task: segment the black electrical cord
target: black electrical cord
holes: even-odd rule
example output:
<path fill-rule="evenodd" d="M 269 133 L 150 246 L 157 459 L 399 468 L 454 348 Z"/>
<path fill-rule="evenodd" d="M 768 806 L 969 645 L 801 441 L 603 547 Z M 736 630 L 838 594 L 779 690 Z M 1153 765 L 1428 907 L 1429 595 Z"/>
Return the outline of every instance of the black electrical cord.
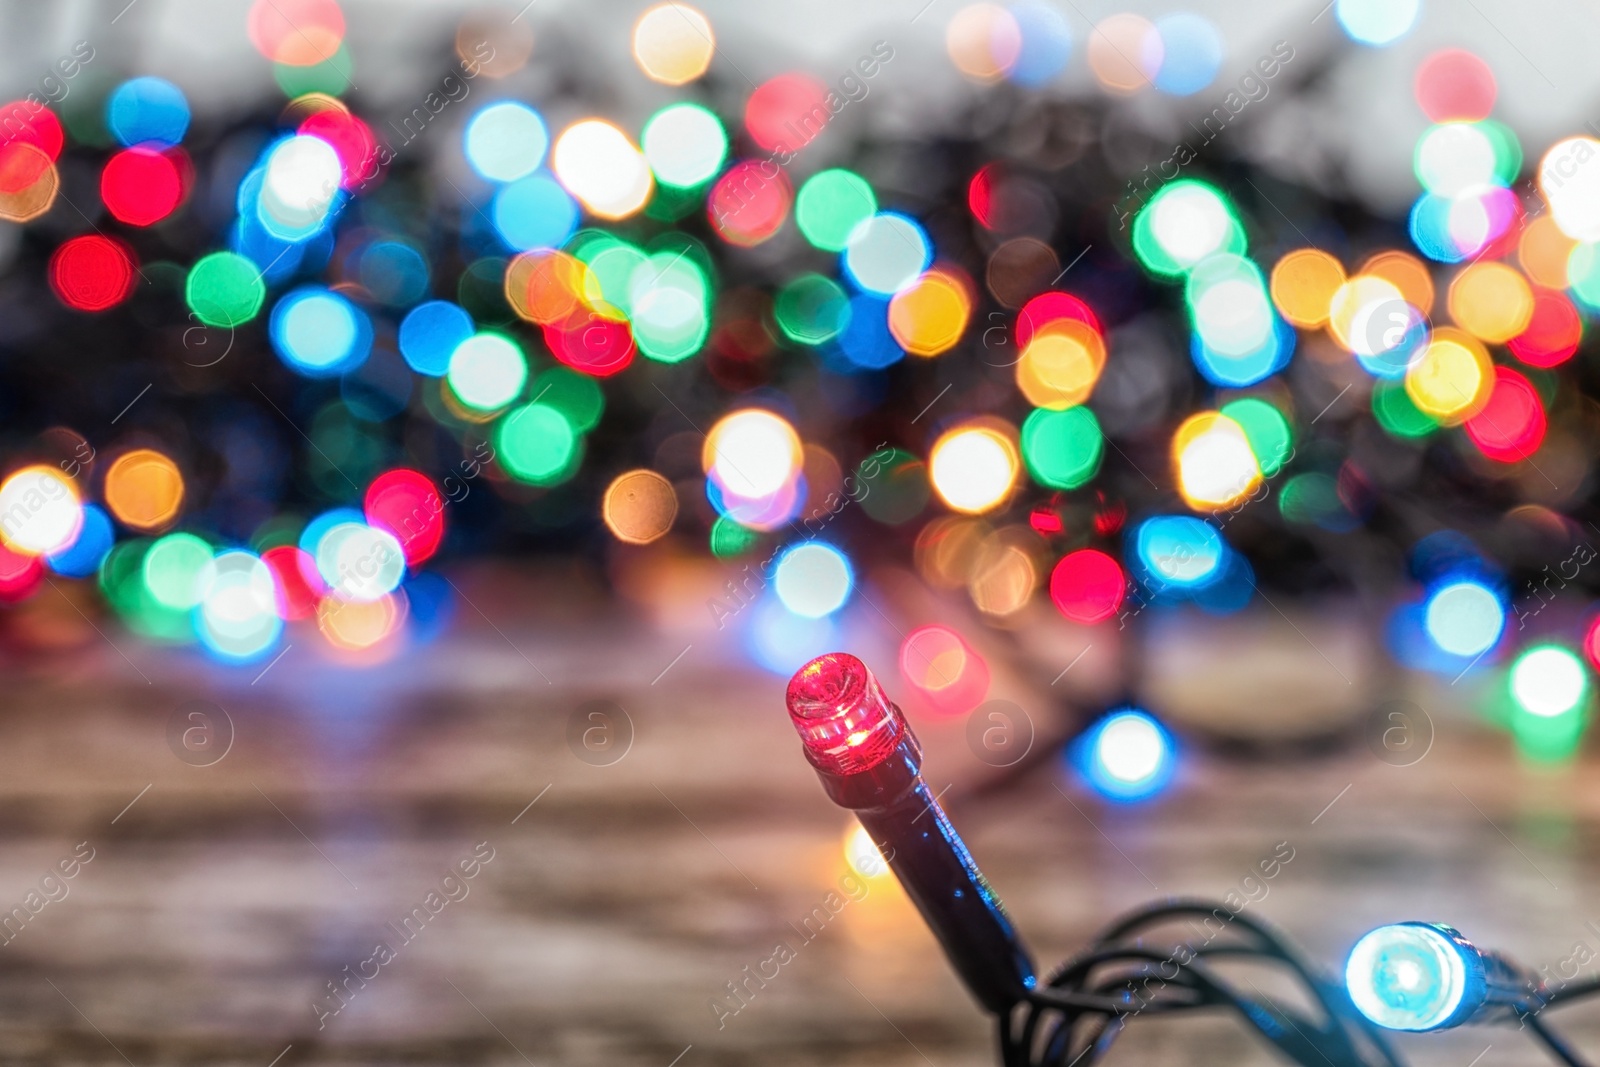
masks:
<path fill-rule="evenodd" d="M 1204 1010 L 1228 1010 L 1292 1062 L 1308 1067 L 1404 1067 L 1382 1031 L 1355 1009 L 1341 984 L 1323 975 L 1279 933 L 1263 922 L 1219 905 L 1177 900 L 1145 906 L 1112 924 L 1084 951 L 1064 963 L 1010 1012 L 997 1016 L 1002 1067 L 1089 1067 L 1101 1059 L 1136 1017 Z M 1539 1014 L 1546 1008 L 1600 993 L 1600 978 L 1536 993 L 1513 1015 L 1556 1061 L 1570 1067 L 1591 1067 Z M 1218 973 L 1217 964 L 1250 963 L 1274 967 L 1291 980 L 1316 1010 L 1314 1014 L 1273 1002 L 1251 981 L 1248 993 Z M 1204 943 L 1152 937 L 1158 929 L 1188 919 L 1221 926 L 1206 933 Z"/>

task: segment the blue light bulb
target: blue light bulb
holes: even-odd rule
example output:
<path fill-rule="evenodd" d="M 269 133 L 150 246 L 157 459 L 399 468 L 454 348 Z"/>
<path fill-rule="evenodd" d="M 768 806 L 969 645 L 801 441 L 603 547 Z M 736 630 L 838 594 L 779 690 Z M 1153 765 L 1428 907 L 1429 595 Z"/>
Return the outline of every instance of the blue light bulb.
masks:
<path fill-rule="evenodd" d="M 1484 959 L 1475 947 L 1449 926 L 1410 922 L 1381 926 L 1362 937 L 1352 950 L 1346 968 L 1346 985 L 1353 1004 L 1373 1023 L 1392 1030 L 1423 1031 L 1442 1029 L 1460 1024 L 1475 1012 L 1487 996 Z"/>

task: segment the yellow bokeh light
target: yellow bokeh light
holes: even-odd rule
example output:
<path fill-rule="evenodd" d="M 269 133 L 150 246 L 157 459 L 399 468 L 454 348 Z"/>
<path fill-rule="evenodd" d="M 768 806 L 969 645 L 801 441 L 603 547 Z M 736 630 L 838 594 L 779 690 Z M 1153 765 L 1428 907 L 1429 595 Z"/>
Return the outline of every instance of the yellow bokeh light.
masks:
<path fill-rule="evenodd" d="M 28 222 L 46 213 L 53 204 L 60 186 L 59 172 L 47 154 L 32 144 L 21 141 L 11 141 L 1 146 L 4 150 L 0 152 L 0 220 L 16 223 Z"/>
<path fill-rule="evenodd" d="M 392 592 L 370 601 L 345 600 L 333 595 L 323 597 L 317 608 L 317 625 L 326 640 L 336 649 L 352 652 L 370 649 L 397 632 L 405 613 L 403 600 Z"/>
<path fill-rule="evenodd" d="M 1351 278 L 1336 291 L 1330 303 L 1328 330 L 1340 346 L 1351 352 L 1374 356 L 1381 348 L 1381 339 L 1405 300 L 1399 288 L 1386 279 L 1370 275 L 1358 275 Z"/>
<path fill-rule="evenodd" d="M 1449 313 L 1456 324 L 1478 338 L 1491 343 L 1503 343 L 1523 332 L 1527 327 L 1533 313 L 1533 294 L 1526 280 L 1515 268 L 1499 262 L 1479 262 L 1464 269 L 1451 283 L 1447 299 Z"/>
<path fill-rule="evenodd" d="M 1395 286 L 1405 301 L 1424 314 L 1431 314 L 1435 296 L 1434 285 L 1429 267 L 1417 257 L 1403 251 L 1390 250 L 1375 254 L 1365 262 L 1357 273 L 1381 278 Z"/>
<path fill-rule="evenodd" d="M 1019 470 L 1019 456 L 1015 445 L 1007 434 L 992 426 L 969 424 L 946 433 L 934 443 L 929 462 L 930 480 L 941 499 L 954 510 L 971 514 L 980 514 L 1000 506 L 1009 496 Z"/>
<path fill-rule="evenodd" d="M 990 3 L 978 3 L 962 8 L 952 17 L 946 28 L 946 50 L 952 62 L 963 75 L 978 82 L 993 82 L 1004 76 L 1015 64 L 1020 54 L 1022 39 L 1020 27 L 1014 15 L 1004 7 Z"/>
<path fill-rule="evenodd" d="M 1062 319 L 1051 323 L 1034 335 L 1018 360 L 1014 374 L 1019 389 L 1033 406 L 1055 410 L 1062 410 L 1085 402 L 1092 393 L 1106 362 L 1106 351 L 1103 339 L 1092 327 L 1078 320 Z"/>
<path fill-rule="evenodd" d="M 803 451 L 799 437 L 791 425 L 779 415 L 764 409 L 751 408 L 728 414 L 713 426 L 702 449 L 702 468 L 723 491 L 739 498 L 752 500 L 769 497 L 788 486 L 799 472 L 803 459 Z"/>
<path fill-rule="evenodd" d="M 625 543 L 643 545 L 657 540 L 669 531 L 678 512 L 678 501 L 672 485 L 665 477 L 647 468 L 625 472 L 610 483 L 603 496 L 602 505 L 603 521 L 614 536 Z"/>
<path fill-rule="evenodd" d="M 539 250 L 518 254 L 508 264 L 504 280 L 504 292 L 508 303 L 520 318 L 542 325 L 562 323 L 579 311 L 593 273 L 586 264 L 565 252 L 557 250 Z"/>
<path fill-rule="evenodd" d="M 184 499 L 185 487 L 182 475 L 175 463 L 165 455 L 150 449 L 136 449 L 118 457 L 106 473 L 104 487 L 105 503 L 114 516 L 127 526 L 143 531 L 153 531 L 165 527 L 176 517 Z"/>
<path fill-rule="evenodd" d="M 1088 39 L 1088 62 L 1096 78 L 1105 88 L 1122 93 L 1131 93 L 1149 85 L 1164 58 L 1160 34 L 1151 22 L 1137 14 L 1121 13 L 1109 16 L 1096 24 Z"/>
<path fill-rule="evenodd" d="M 715 35 L 707 18 L 696 8 L 680 3 L 662 3 L 645 11 L 634 24 L 632 42 L 633 57 L 645 75 L 655 81 L 672 86 L 681 85 L 700 77 L 707 70 L 715 50 Z"/>
<path fill-rule="evenodd" d="M 991 536 L 982 544 L 967 577 L 967 591 L 975 607 L 987 615 L 1002 617 L 1010 616 L 1026 607 L 1038 582 L 1038 568 L 1025 547 L 1027 540 L 1011 536 L 1020 532 L 1036 541 L 1031 529 L 1024 527 L 1004 529 Z"/>
<path fill-rule="evenodd" d="M 1478 412 L 1487 402 L 1493 383 L 1493 368 L 1487 352 L 1478 340 L 1463 331 L 1446 327 L 1435 330 L 1431 341 L 1420 358 L 1408 370 L 1404 381 L 1406 393 L 1418 409 L 1444 425 L 1457 425 Z"/>
<path fill-rule="evenodd" d="M 1217 412 L 1202 412 L 1189 417 L 1174 434 L 1172 453 L 1177 472 L 1180 493 L 1191 508 L 1198 511 L 1225 508 L 1240 502 L 1255 490 L 1262 480 L 1259 463 L 1242 427 L 1232 419 Z"/>
<path fill-rule="evenodd" d="M 1526 226 L 1519 240 L 1518 258 L 1521 266 L 1531 280 L 1542 287 L 1559 290 L 1569 286 L 1568 264 L 1571 253 L 1578 243 L 1561 231 L 1552 217 L 1545 215 L 1535 219 Z"/>
<path fill-rule="evenodd" d="M 560 183 L 593 214 L 606 219 L 622 219 L 639 211 L 648 200 L 653 189 L 652 173 L 642 152 L 618 127 L 601 119 L 585 119 L 570 126 L 557 138 L 552 154 L 552 166 Z"/>
<path fill-rule="evenodd" d="M 69 547 L 78 537 L 83 521 L 82 505 L 75 485 L 60 469 L 36 464 L 17 471 L 0 483 L 0 542 L 15 552 L 32 556 L 51 554 Z"/>
<path fill-rule="evenodd" d="M 844 835 L 843 846 L 844 857 L 850 869 L 862 878 L 873 880 L 889 877 L 891 873 L 889 866 L 869 833 L 858 823 L 853 823 Z"/>
<path fill-rule="evenodd" d="M 888 311 L 889 330 L 900 346 L 913 355 L 930 357 L 946 351 L 958 342 L 968 323 L 971 309 L 971 298 L 961 280 L 943 271 L 935 270 L 926 273 L 891 299 Z"/>
<path fill-rule="evenodd" d="M 1342 265 L 1331 255 L 1316 248 L 1303 248 L 1289 252 L 1280 259 L 1273 269 L 1270 281 L 1270 292 L 1274 303 L 1286 321 L 1301 329 L 1315 329 L 1327 322 L 1332 297 L 1346 279 Z"/>

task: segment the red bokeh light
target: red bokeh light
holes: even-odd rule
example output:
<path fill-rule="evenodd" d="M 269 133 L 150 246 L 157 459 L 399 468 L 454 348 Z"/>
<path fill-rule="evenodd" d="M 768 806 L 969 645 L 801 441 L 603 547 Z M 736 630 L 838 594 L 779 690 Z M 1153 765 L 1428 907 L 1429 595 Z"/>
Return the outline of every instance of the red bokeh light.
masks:
<path fill-rule="evenodd" d="M 764 150 L 797 152 L 819 134 L 834 117 L 827 103 L 829 91 L 826 85 L 807 74 L 791 73 L 774 77 L 758 87 L 750 94 L 745 107 L 745 125 L 753 140 Z"/>
<path fill-rule="evenodd" d="M 249 12 L 246 25 L 248 36 L 259 53 L 272 62 L 293 66 L 310 66 L 326 61 L 336 55 L 345 34 L 345 20 L 337 0 L 256 0 Z"/>
<path fill-rule="evenodd" d="M 145 226 L 158 222 L 170 215 L 182 201 L 185 183 L 180 150 L 158 151 L 150 147 L 136 146 L 117 153 L 107 163 L 101 175 L 101 196 L 107 208 L 115 218 L 130 225 Z"/>
<path fill-rule="evenodd" d="M 383 473 L 373 481 L 365 495 L 364 510 L 368 523 L 374 527 L 388 531 L 401 543 L 407 566 L 415 566 L 435 554 L 444 535 L 444 500 L 431 481 L 419 471 L 400 468 Z"/>
<path fill-rule="evenodd" d="M 1103 334 L 1103 328 L 1093 310 L 1081 299 L 1061 291 L 1047 291 L 1036 296 L 1026 302 L 1018 312 L 1016 328 L 1018 350 L 1026 348 L 1038 331 L 1053 322 L 1067 319 L 1080 321 L 1092 328 L 1098 334 Z"/>
<path fill-rule="evenodd" d="M 782 170 L 771 160 L 740 162 L 718 178 L 708 197 L 707 208 L 712 225 L 725 241 L 744 248 L 763 243 L 779 230 L 788 216 L 793 200 L 792 187 Z"/>
<path fill-rule="evenodd" d="M 967 197 L 969 209 L 977 221 L 986 228 L 992 228 L 990 220 L 993 202 L 995 175 L 995 164 L 984 165 L 970 180 Z"/>
<path fill-rule="evenodd" d="M 362 120 L 342 110 L 331 107 L 310 116 L 298 127 L 297 134 L 317 137 L 331 145 L 340 159 L 342 172 L 341 187 L 348 190 L 362 183 L 368 173 L 374 171 L 373 163 L 377 153 L 377 141 L 370 127 Z"/>
<path fill-rule="evenodd" d="M 1495 368 L 1495 380 L 1488 402 L 1482 410 L 1465 422 L 1464 429 L 1468 436 L 1488 458 L 1505 463 L 1514 463 L 1528 458 L 1541 446 L 1548 424 L 1543 405 L 1530 381 L 1515 370 L 1501 366 Z"/>
<path fill-rule="evenodd" d="M 1563 363 L 1575 353 L 1582 338 L 1583 328 L 1581 316 L 1572 302 L 1562 292 L 1536 288 L 1532 315 L 1525 331 L 1508 342 L 1508 348 L 1522 362 L 1534 367 L 1549 368 Z"/>
<path fill-rule="evenodd" d="M 1488 117 L 1496 101 L 1497 87 L 1493 73 L 1486 62 L 1471 52 L 1452 48 L 1433 53 L 1419 66 L 1414 81 L 1414 95 L 1420 107 L 1430 120 L 1436 123 L 1455 121 L 1478 121 Z"/>
<path fill-rule="evenodd" d="M 947 627 L 935 624 L 919 627 L 907 635 L 901 646 L 899 660 L 901 671 L 914 690 L 932 711 L 944 715 L 958 715 L 970 711 L 986 698 L 990 682 L 990 673 L 984 660 L 958 633 Z"/>
<path fill-rule="evenodd" d="M 627 324 L 595 315 L 585 316 L 580 312 L 561 322 L 545 326 L 542 330 L 546 344 L 557 360 L 574 369 L 596 377 L 606 377 L 617 373 L 631 364 L 636 350 L 631 331 Z"/>
<path fill-rule="evenodd" d="M 33 593 L 43 581 L 45 565 L 43 557 L 24 555 L 0 543 L 0 601 L 14 603 L 25 599 Z"/>
<path fill-rule="evenodd" d="M 54 164 L 44 151 L 33 144 L 21 141 L 13 141 L 0 146 L 0 195 L 10 196 L 21 193 L 32 186 L 49 172 Z"/>
<path fill-rule="evenodd" d="M 292 545 L 284 545 L 269 549 L 262 554 L 262 559 L 274 575 L 280 617 L 286 621 L 295 621 L 314 616 L 319 601 L 329 590 L 317 569 L 314 559 L 302 549 Z"/>
<path fill-rule="evenodd" d="M 1586 629 L 1582 644 L 1582 652 L 1593 668 L 1600 669 L 1600 614 L 1597 614 L 1590 622 Z"/>
<path fill-rule="evenodd" d="M 121 241 L 91 233 L 70 239 L 56 249 L 49 263 L 49 282 L 58 299 L 68 306 L 82 311 L 102 311 L 118 304 L 131 292 L 137 268 L 132 250 Z"/>
<path fill-rule="evenodd" d="M 1122 567 L 1110 556 L 1098 550 L 1084 549 L 1067 554 L 1057 563 L 1050 577 L 1050 598 L 1057 608 L 1067 619 L 1086 624 L 1098 623 L 1112 617 L 1122 605 L 1128 581 Z"/>
<path fill-rule="evenodd" d="M 890 703 L 873 673 L 857 658 L 846 653 L 828 653 L 809 662 L 793 675 L 786 692 L 786 704 L 794 727 L 800 735 L 808 759 L 820 769 L 838 775 L 858 773 L 878 766 L 893 753 L 907 734 L 904 719 Z"/>
<path fill-rule="evenodd" d="M 0 105 L 0 128 L 4 144 L 29 144 L 43 151 L 52 164 L 58 159 L 64 143 L 64 134 L 58 118 L 49 108 L 34 105 L 23 99 Z"/>

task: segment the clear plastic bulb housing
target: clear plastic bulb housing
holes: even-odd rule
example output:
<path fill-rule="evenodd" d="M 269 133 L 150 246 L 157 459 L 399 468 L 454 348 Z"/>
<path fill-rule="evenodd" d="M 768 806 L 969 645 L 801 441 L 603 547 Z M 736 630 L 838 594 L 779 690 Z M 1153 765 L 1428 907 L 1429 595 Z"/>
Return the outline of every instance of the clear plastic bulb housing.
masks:
<path fill-rule="evenodd" d="M 1383 926 L 1364 935 L 1352 949 L 1346 968 L 1346 985 L 1353 1003 L 1371 1022 L 1388 1029 L 1406 1031 L 1430 1031 L 1457 1025 L 1470 1016 L 1485 999 L 1484 965 L 1479 952 L 1456 931 L 1443 925 L 1410 922 Z"/>
<path fill-rule="evenodd" d="M 807 663 L 791 678 L 786 695 L 787 709 L 810 761 L 822 771 L 841 776 L 868 772 L 890 758 L 909 732 L 900 710 L 890 703 L 873 673 L 856 656 L 839 652 L 823 654 Z"/>

